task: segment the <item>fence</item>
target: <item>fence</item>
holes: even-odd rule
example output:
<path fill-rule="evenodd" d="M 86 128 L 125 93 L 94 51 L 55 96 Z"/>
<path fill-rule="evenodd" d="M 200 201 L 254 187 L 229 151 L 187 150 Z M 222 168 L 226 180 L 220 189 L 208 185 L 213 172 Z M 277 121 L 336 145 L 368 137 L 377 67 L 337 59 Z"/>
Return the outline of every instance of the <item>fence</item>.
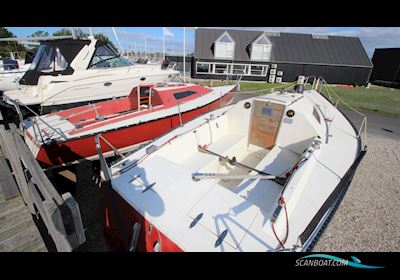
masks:
<path fill-rule="evenodd" d="M 22 137 L 23 133 L 11 122 L 7 130 L 3 124 L 0 125 L 0 143 L 4 157 L 8 160 L 20 193 L 31 214 L 41 217 L 56 247 L 57 251 L 62 252 L 68 252 L 82 244 L 86 241 L 79 206 L 70 193 L 60 195 L 54 187 L 27 146 Z M 0 112 L 0 120 L 2 120 L 2 116 Z"/>

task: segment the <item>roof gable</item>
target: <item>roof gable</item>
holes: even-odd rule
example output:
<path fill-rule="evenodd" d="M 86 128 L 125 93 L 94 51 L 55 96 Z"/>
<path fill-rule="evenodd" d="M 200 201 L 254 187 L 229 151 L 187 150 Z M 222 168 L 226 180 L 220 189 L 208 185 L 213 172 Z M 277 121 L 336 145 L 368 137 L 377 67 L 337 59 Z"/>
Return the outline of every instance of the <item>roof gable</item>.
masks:
<path fill-rule="evenodd" d="M 231 43 L 235 43 L 235 42 L 232 37 L 231 37 L 227 31 L 226 31 L 216 40 L 214 41 L 217 42 Z"/>
<path fill-rule="evenodd" d="M 270 42 L 264 33 L 258 37 L 252 44 L 258 44 L 267 45 L 271 44 Z"/>

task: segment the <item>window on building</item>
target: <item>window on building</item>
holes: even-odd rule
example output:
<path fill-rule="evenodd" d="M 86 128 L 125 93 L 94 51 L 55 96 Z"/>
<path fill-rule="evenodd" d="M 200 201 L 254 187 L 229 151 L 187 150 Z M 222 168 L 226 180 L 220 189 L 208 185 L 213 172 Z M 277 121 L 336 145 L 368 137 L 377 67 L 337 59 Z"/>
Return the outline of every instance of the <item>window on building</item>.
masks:
<path fill-rule="evenodd" d="M 233 67 L 233 72 L 231 73 L 241 75 L 246 75 L 248 74 L 249 66 L 250 65 L 234 64 Z"/>
<path fill-rule="evenodd" d="M 210 73 L 210 65 L 212 64 L 206 63 L 197 63 L 197 65 L 196 72 L 199 73 Z"/>
<path fill-rule="evenodd" d="M 225 31 L 214 43 L 214 57 L 216 58 L 229 59 L 233 59 L 234 57 L 234 51 L 235 43 L 229 33 Z"/>
<path fill-rule="evenodd" d="M 268 69 L 268 65 L 241 64 L 231 63 L 223 63 L 201 62 L 196 62 L 196 74 L 214 74 L 219 75 L 234 74 L 246 76 L 266 76 Z"/>
<path fill-rule="evenodd" d="M 253 75 L 263 76 L 264 71 L 265 73 L 264 66 L 253 65 L 251 66 L 251 70 L 250 74 Z"/>
<path fill-rule="evenodd" d="M 214 73 L 217 74 L 229 74 L 230 72 L 230 65 L 226 64 L 215 64 L 214 69 Z"/>
<path fill-rule="evenodd" d="M 317 34 L 312 34 L 312 38 L 315 39 L 326 39 L 324 40 L 329 39 L 328 35 L 318 34 Z"/>
<path fill-rule="evenodd" d="M 263 60 L 267 61 L 270 60 L 271 48 L 271 44 L 265 34 L 263 34 L 255 40 L 252 44 L 250 48 L 251 52 L 251 59 L 254 60 Z"/>
<path fill-rule="evenodd" d="M 280 37 L 280 33 L 278 32 L 265 32 L 265 36 L 266 35 L 270 37 Z"/>

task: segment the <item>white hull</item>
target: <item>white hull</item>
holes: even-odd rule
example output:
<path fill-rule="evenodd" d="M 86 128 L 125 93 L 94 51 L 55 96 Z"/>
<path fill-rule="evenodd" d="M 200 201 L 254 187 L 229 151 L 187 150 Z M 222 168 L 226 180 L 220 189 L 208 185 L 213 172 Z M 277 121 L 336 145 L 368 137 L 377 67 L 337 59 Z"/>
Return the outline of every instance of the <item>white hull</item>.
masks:
<path fill-rule="evenodd" d="M 11 70 L 0 71 L 0 91 L 6 91 L 17 90 L 20 88 L 19 81 L 20 79 L 30 67 L 30 64 L 22 65 L 21 63 L 23 62 L 19 62 L 20 68 Z M 2 65 L 0 65 L 1 69 Z"/>
<path fill-rule="evenodd" d="M 50 106 L 95 101 L 120 97 L 129 95 L 132 89 L 142 83 L 161 83 L 173 80 L 179 72 L 174 70 L 165 70 L 149 68 L 149 69 L 133 66 L 132 69 L 95 70 L 88 70 L 83 73 L 69 76 L 52 77 L 54 81 L 65 81 L 48 84 L 44 87 L 40 85 L 36 86 L 23 86 L 20 90 L 4 92 L 4 94 L 11 99 L 17 99 L 26 105 L 31 105 Z M 105 83 L 112 83 L 107 87 Z"/>

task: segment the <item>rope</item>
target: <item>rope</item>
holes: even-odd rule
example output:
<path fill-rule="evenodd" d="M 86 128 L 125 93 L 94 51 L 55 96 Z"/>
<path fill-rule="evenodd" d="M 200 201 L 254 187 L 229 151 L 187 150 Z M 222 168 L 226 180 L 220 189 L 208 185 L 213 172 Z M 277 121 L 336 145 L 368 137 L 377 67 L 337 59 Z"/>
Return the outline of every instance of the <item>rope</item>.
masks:
<path fill-rule="evenodd" d="M 279 243 L 279 246 L 275 249 L 277 250 L 281 248 L 285 249 L 285 247 L 284 246 L 288 238 L 289 228 L 289 223 L 287 210 L 285 201 L 284 200 L 283 196 L 280 196 L 279 201 L 278 200 L 279 205 L 283 206 L 285 212 L 286 224 L 286 231 L 285 236 L 283 240 L 280 240 L 280 239 L 277 234 L 274 227 L 275 222 L 271 222 L 272 231 L 273 231 L 275 237 Z"/>
<path fill-rule="evenodd" d="M 287 89 L 295 85 L 296 83 L 297 85 L 297 81 L 295 82 L 293 82 L 289 84 L 282 86 L 278 86 L 270 88 L 263 89 L 259 90 L 249 91 L 239 91 L 236 93 L 257 93 L 266 91 L 270 91 L 276 89 L 285 89 L 285 88 Z"/>
<path fill-rule="evenodd" d="M 357 137 L 360 137 L 363 127 L 365 127 L 365 131 L 364 140 L 365 145 L 367 145 L 366 127 L 366 123 L 367 119 L 366 115 L 362 113 L 347 103 L 341 98 L 339 97 L 333 89 L 333 88 L 328 85 L 327 81 L 323 78 L 321 78 L 323 83 L 324 83 L 325 87 L 327 90 L 328 95 L 330 98 L 329 92 L 333 94 L 336 98 L 336 107 L 340 100 L 342 103 L 353 111 L 357 113 L 361 116 L 362 116 L 363 120 L 361 124 L 359 132 Z"/>

